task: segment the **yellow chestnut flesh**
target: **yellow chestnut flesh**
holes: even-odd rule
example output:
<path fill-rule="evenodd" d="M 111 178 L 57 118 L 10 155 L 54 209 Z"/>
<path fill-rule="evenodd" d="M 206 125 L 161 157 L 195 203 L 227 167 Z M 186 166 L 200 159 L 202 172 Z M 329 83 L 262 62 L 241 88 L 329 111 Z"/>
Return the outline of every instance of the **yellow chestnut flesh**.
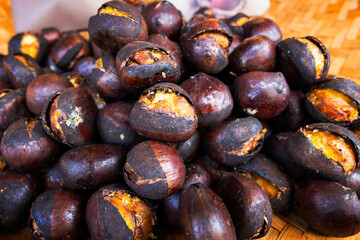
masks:
<path fill-rule="evenodd" d="M 250 178 L 260 185 L 263 189 L 268 197 L 271 198 L 276 198 L 280 197 L 280 192 L 278 187 L 268 180 L 257 174 L 248 172 L 244 172 L 240 174 Z"/>
<path fill-rule="evenodd" d="M 307 49 L 310 51 L 313 57 L 315 62 L 316 72 L 316 77 L 314 78 L 318 79 L 320 78 L 324 70 L 325 64 L 325 58 L 324 54 L 318 46 L 309 40 L 305 38 L 298 38 L 298 42 L 299 41 L 306 44 Z"/>
<path fill-rule="evenodd" d="M 243 144 L 241 148 L 239 149 L 233 149 L 232 151 L 228 152 L 229 154 L 240 155 L 240 156 L 245 155 L 249 153 L 257 147 L 262 139 L 263 139 L 265 134 L 267 130 L 265 129 L 261 129 L 259 132 Z"/>
<path fill-rule="evenodd" d="M 140 50 L 133 54 L 127 63 L 126 66 L 133 66 L 149 64 L 164 62 L 173 62 L 173 61 L 169 55 L 164 52 L 155 50 Z"/>

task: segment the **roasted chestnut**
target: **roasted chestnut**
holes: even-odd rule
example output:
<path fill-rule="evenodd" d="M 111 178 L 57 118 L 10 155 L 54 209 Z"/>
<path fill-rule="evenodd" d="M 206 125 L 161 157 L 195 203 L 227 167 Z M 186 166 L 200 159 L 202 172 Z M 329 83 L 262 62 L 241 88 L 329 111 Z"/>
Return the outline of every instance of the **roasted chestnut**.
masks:
<path fill-rule="evenodd" d="M 95 61 L 94 57 L 90 56 L 82 58 L 78 61 L 77 61 L 73 69 L 73 70 L 81 75 L 85 78 L 90 80 L 91 78 L 92 71 L 95 66 Z"/>
<path fill-rule="evenodd" d="M 268 18 L 262 17 L 254 17 L 247 21 L 243 24 L 242 25 L 244 33 L 244 38 L 247 38 L 252 37 L 258 35 L 262 35 L 266 36 L 271 40 L 272 40 L 275 46 L 282 40 L 282 35 L 281 31 L 279 27 L 275 22 Z"/>
<path fill-rule="evenodd" d="M 348 176 L 344 179 L 338 182 L 341 184 L 352 189 L 356 192 L 357 196 L 360 197 L 360 168 L 357 168 L 352 174 Z"/>
<path fill-rule="evenodd" d="M 15 171 L 8 170 L 1 173 L 0 176 L 0 229 L 4 229 L 15 228 L 21 226 L 26 223 L 28 217 L 31 204 L 39 192 L 39 182 L 35 174 L 24 173 L 20 173 Z"/>
<path fill-rule="evenodd" d="M 140 13 L 144 8 L 145 6 L 145 2 L 141 0 L 119 0 L 125 2 L 133 6 L 134 6 L 139 9 Z"/>
<path fill-rule="evenodd" d="M 238 240 L 245 239 L 253 239 L 265 236 L 268 232 L 272 223 L 273 214 L 269 199 L 261 187 L 254 181 L 246 177 L 232 173 L 224 173 L 216 183 L 214 189 L 224 202 L 230 214 L 235 227 L 236 235 Z"/>
<path fill-rule="evenodd" d="M 38 196 L 33 203 L 30 211 L 30 215 L 28 223 L 28 227 L 33 239 L 37 240 L 48 239 L 58 240 L 65 239 L 73 240 L 80 239 L 84 232 L 85 224 L 85 219 L 84 212 L 86 203 L 81 195 L 68 190 L 58 189 L 54 190 L 48 190 Z"/>
<path fill-rule="evenodd" d="M 48 52 L 48 43 L 46 39 L 40 34 L 32 32 L 28 31 L 30 32 L 25 32 L 19 33 L 13 36 L 10 40 L 8 44 L 8 51 L 10 55 L 12 55 L 16 53 L 21 53 L 26 54 L 32 57 L 33 58 L 40 64 L 45 60 L 46 55 Z"/>
<path fill-rule="evenodd" d="M 179 217 L 182 230 L 186 240 L 195 239 L 206 239 L 213 240 L 217 239 L 228 240 L 236 240 L 236 235 L 233 223 L 230 215 L 226 207 L 219 196 L 209 188 L 199 182 L 191 185 L 183 191 L 179 206 Z"/>
<path fill-rule="evenodd" d="M 26 87 L 31 81 L 42 73 L 42 69 L 33 58 L 26 54 L 19 53 L 12 55 L 8 55 L 4 57 L 4 67 L 7 74 L 13 87 L 17 88 L 21 88 Z"/>
<path fill-rule="evenodd" d="M 237 77 L 233 84 L 235 91 L 235 95 L 234 99 L 235 103 L 239 105 L 242 111 L 243 111 L 249 115 L 262 119 L 266 119 L 274 117 L 280 114 L 285 109 L 288 104 L 290 95 L 290 89 L 282 73 L 278 72 L 249 72 Z"/>
<path fill-rule="evenodd" d="M 244 37 L 244 33 L 243 24 L 247 22 L 250 18 L 246 15 L 243 13 L 237 13 L 237 14 L 229 18 L 223 19 L 223 20 L 230 28 L 233 34 L 236 35 L 240 36 L 242 38 Z"/>
<path fill-rule="evenodd" d="M 221 176 L 227 169 L 224 165 L 220 164 L 218 161 L 214 160 L 207 155 L 203 153 L 201 153 L 195 158 L 195 162 L 199 164 L 210 176 L 211 178 L 211 182 L 213 182 L 219 179 Z"/>
<path fill-rule="evenodd" d="M 206 126 L 213 126 L 218 124 L 222 122 L 229 117 L 232 111 L 233 107 L 233 99 L 229 88 L 223 82 L 216 78 L 203 73 L 199 73 L 184 81 L 181 86 L 190 96 L 194 104 L 196 109 L 196 113 L 199 120 L 199 125 Z"/>
<path fill-rule="evenodd" d="M 306 95 L 305 105 L 309 113 L 314 119 L 318 121 L 335 123 L 337 124 L 346 126 L 359 120 L 360 92 L 360 86 L 349 79 L 333 77 L 311 88 Z"/>
<path fill-rule="evenodd" d="M 128 95 L 125 90 L 117 74 L 115 63 L 115 59 L 113 55 L 107 54 L 96 60 L 95 66 L 92 70 L 91 75 L 91 81 L 104 98 L 114 100 L 118 100 L 122 99 Z"/>
<path fill-rule="evenodd" d="M 200 134 L 198 131 L 194 131 L 196 132 L 187 140 L 183 142 L 179 143 L 168 143 L 176 149 L 181 156 L 183 160 L 185 163 L 190 161 L 195 155 L 197 152 L 199 148 L 200 142 Z"/>
<path fill-rule="evenodd" d="M 240 174 L 248 177 L 252 179 L 260 185 L 264 190 L 270 201 L 272 209 L 275 211 L 282 211 L 286 210 L 290 207 L 291 201 L 292 189 L 291 184 L 287 176 L 283 172 L 278 165 L 274 163 L 271 159 L 262 154 L 257 154 L 245 164 L 240 164 L 235 167 L 234 171 Z"/>
<path fill-rule="evenodd" d="M 330 55 L 328 50 L 324 44 L 318 39 L 312 36 L 308 36 L 303 38 L 295 38 L 295 37 L 286 39 L 280 42 L 277 47 L 277 69 L 282 72 L 292 89 L 302 89 L 310 87 L 317 82 L 324 80 L 328 72 L 330 64 Z"/>
<path fill-rule="evenodd" d="M 151 238 L 156 238 L 152 232 L 156 221 L 156 217 L 155 213 L 149 204 L 129 190 L 125 187 L 118 184 L 114 184 L 105 186 L 94 193 L 91 197 L 87 204 L 86 213 L 86 222 L 91 235 L 91 239 L 97 240 L 108 239 L 130 239 L 145 240 Z"/>
<path fill-rule="evenodd" d="M 84 145 L 93 142 L 96 132 L 96 126 L 97 108 L 93 99 L 89 92 L 83 88 L 70 88 L 60 92 L 56 93 L 50 97 L 43 109 L 41 120 L 45 131 L 54 139 L 67 145 L 73 147 Z"/>
<path fill-rule="evenodd" d="M 185 179 L 185 165 L 179 153 L 172 147 L 165 143 L 153 141 L 146 141 L 137 145 L 128 152 L 123 172 L 125 181 L 129 187 L 141 196 L 151 199 L 158 199 L 169 196 L 176 192 L 182 185 Z"/>
<path fill-rule="evenodd" d="M 60 158 L 58 166 L 60 172 L 63 179 L 63 184 L 66 188 L 74 190 L 89 189 L 93 189 L 111 183 L 115 182 L 121 179 L 121 171 L 125 162 L 125 152 L 121 147 L 112 145 L 102 144 L 95 145 L 88 145 L 72 149 L 64 153 Z"/>
<path fill-rule="evenodd" d="M 59 144 L 47 135 L 44 131 L 40 119 L 20 119 L 20 120 L 13 122 L 4 133 L 1 142 L 0 148 L 3 159 L 8 166 L 19 171 L 24 171 L 28 172 L 38 170 L 53 162 L 58 157 L 61 152 Z"/>
<path fill-rule="evenodd" d="M 148 33 L 147 25 L 139 10 L 135 7 L 123 1 L 110 1 L 103 4 L 98 10 L 97 14 L 89 18 L 88 28 L 91 41 L 95 43 L 99 47 L 107 51 L 109 51 L 115 54 L 126 44 L 135 41 L 142 40 L 146 40 Z"/>
<path fill-rule="evenodd" d="M 228 63 L 228 49 L 232 41 L 232 34 L 230 28 L 220 20 L 213 18 L 207 18 L 201 15 L 195 15 L 190 21 L 186 23 L 182 29 L 180 43 L 183 53 L 184 58 L 188 64 L 206 73 L 211 74 L 218 73 L 226 67 Z"/>
<path fill-rule="evenodd" d="M 274 71 L 276 62 L 276 52 L 275 47 L 272 41 L 268 37 L 261 35 L 257 35 L 246 39 L 239 44 L 232 52 L 229 56 L 229 62 L 232 69 L 235 73 L 240 74 L 253 71 L 257 71 L 270 72 Z"/>
<path fill-rule="evenodd" d="M 49 97 L 55 93 L 59 91 L 63 90 L 67 88 L 73 87 L 72 83 L 62 76 L 54 74 L 43 74 L 32 80 L 26 89 L 26 103 L 30 111 L 34 113 L 35 115 L 40 116 L 42 111 L 43 106 L 45 105 Z"/>
<path fill-rule="evenodd" d="M 255 117 L 248 117 L 244 118 L 240 118 L 226 121 L 214 127 L 207 129 L 203 138 L 203 146 L 206 153 L 215 160 L 223 164 L 233 166 L 238 164 L 247 162 L 250 158 L 259 152 L 263 143 L 266 130 L 263 128 L 261 123 Z"/>
<path fill-rule="evenodd" d="M 55 164 L 46 171 L 43 178 L 45 186 L 48 189 L 54 189 L 63 188 L 64 184 L 64 180 L 59 168 L 59 164 Z"/>
<path fill-rule="evenodd" d="M 321 179 L 313 179 L 297 189 L 295 198 L 297 210 L 302 218 L 313 228 L 325 235 L 340 237 L 345 237 L 354 235 L 360 231 L 360 201 L 354 190 L 343 186 L 335 182 Z"/>
<path fill-rule="evenodd" d="M 26 104 L 25 92 L 25 88 L 20 88 L 22 89 L 12 90 L 9 89 L 0 91 L 0 131 L 5 131 L 11 123 L 22 118 L 30 117 L 31 113 L 27 107 Z"/>
<path fill-rule="evenodd" d="M 129 126 L 129 115 L 133 105 L 132 103 L 122 102 L 116 102 L 107 105 L 99 111 L 97 122 L 97 129 L 100 136 L 102 140 L 106 143 L 119 145 L 127 149 L 131 148 L 137 144 L 145 140 L 145 138 L 140 135 Z"/>
<path fill-rule="evenodd" d="M 164 34 L 170 39 L 176 41 L 179 37 L 181 28 L 183 24 L 183 18 L 182 14 L 171 2 L 165 1 L 156 1 L 149 4 L 143 9 L 142 14 L 146 22 L 148 29 L 149 34 L 154 34 L 159 33 Z"/>
<path fill-rule="evenodd" d="M 166 50 L 155 44 L 142 41 L 135 41 L 124 46 L 118 53 L 116 57 L 116 68 L 121 82 L 127 91 L 138 93 L 144 89 L 160 82 L 177 82 L 180 78 L 180 67 L 177 62 Z"/>
<path fill-rule="evenodd" d="M 159 83 L 145 90 L 133 107 L 130 113 L 129 118 L 130 127 L 139 132 L 146 137 L 156 140 L 171 142 L 181 142 L 190 138 L 197 128 L 198 120 L 193 106 L 189 96 L 181 87 L 171 83 Z"/>
<path fill-rule="evenodd" d="M 346 128 L 330 123 L 316 123 L 300 128 L 296 133 L 291 136 L 289 136 L 285 143 L 285 152 L 297 163 L 326 178 L 337 181 L 343 179 L 352 174 L 352 172 L 356 169 L 359 159 L 360 140 L 356 135 Z"/>
<path fill-rule="evenodd" d="M 43 36 L 47 41 L 48 45 L 48 47 L 52 47 L 59 39 L 61 35 L 61 31 L 54 27 L 48 27 L 41 29 L 39 32 L 39 34 Z"/>

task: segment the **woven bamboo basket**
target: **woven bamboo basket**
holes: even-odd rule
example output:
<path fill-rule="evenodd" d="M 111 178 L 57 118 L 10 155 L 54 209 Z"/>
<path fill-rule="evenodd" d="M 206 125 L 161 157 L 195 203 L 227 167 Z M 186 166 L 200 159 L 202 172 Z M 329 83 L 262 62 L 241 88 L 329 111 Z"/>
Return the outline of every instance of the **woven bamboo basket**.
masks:
<path fill-rule="evenodd" d="M 265 16 L 276 21 L 283 33 L 284 38 L 295 36 L 299 37 L 312 35 L 317 37 L 328 47 L 331 57 L 331 65 L 329 73 L 335 75 L 349 78 L 360 84 L 360 0 L 303 0 L 299 1 L 293 0 L 271 0 L 271 5 Z M 310 228 L 305 222 L 293 212 L 288 212 L 280 214 L 275 214 L 270 232 L 260 240 L 326 240 L 335 239 L 360 240 L 360 234 L 345 238 L 336 238 L 323 236 Z M 14 29 L 9 0 L 0 0 L 0 53 L 7 54 L 7 42 L 15 32 Z M 0 240 L 31 239 L 26 228 L 19 232 L 11 234 L 7 233 L 0 233 Z M 148 0 L 144 2 L 150 2 L 153 0 Z"/>

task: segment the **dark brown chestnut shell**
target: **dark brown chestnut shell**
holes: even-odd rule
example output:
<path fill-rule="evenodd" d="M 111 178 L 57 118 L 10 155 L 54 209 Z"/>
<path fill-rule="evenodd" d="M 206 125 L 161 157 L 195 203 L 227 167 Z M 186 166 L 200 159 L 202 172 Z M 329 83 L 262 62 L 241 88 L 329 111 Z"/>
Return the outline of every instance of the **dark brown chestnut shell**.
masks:
<path fill-rule="evenodd" d="M 275 47 L 282 39 L 282 33 L 279 27 L 275 22 L 268 18 L 262 17 L 254 17 L 242 25 L 244 32 L 244 38 L 247 38 L 258 35 L 262 35 L 266 36 L 271 39 L 274 43 Z"/>
<path fill-rule="evenodd" d="M 359 164 L 360 144 L 360 140 L 356 135 L 346 128 L 335 124 L 329 123 L 314 123 L 316 124 L 311 124 L 299 129 L 298 131 L 291 136 L 289 136 L 285 143 L 285 150 L 288 155 L 297 163 L 326 178 L 331 179 L 336 181 L 344 179 L 353 172 L 351 171 L 346 173 L 342 165 L 327 157 L 319 150 L 315 148 L 308 138 L 303 134 L 302 130 L 313 130 L 326 131 L 338 135 L 343 138 L 349 141 L 353 147 L 355 152 L 356 162 L 357 166 Z"/>

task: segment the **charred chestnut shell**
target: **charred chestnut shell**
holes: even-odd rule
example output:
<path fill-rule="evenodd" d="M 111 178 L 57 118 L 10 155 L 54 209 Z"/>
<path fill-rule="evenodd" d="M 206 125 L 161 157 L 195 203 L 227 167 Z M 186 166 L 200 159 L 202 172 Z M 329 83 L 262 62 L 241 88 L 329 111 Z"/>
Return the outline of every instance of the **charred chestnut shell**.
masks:
<path fill-rule="evenodd" d="M 286 140 L 285 145 L 286 153 L 297 163 L 309 169 L 326 178 L 334 180 L 340 180 L 345 178 L 353 172 L 358 165 L 359 159 L 359 153 L 360 141 L 355 134 L 346 128 L 330 123 L 316 123 L 301 128 Z"/>
<path fill-rule="evenodd" d="M 259 152 L 262 147 L 266 130 L 263 128 L 261 123 L 255 117 L 248 117 L 246 118 L 242 118 L 230 120 L 208 129 L 204 134 L 203 141 L 203 146 L 206 153 L 215 160 L 223 164 L 233 166 L 238 164 L 247 162 L 252 157 Z"/>
<path fill-rule="evenodd" d="M 153 227 L 156 223 L 156 215 L 149 203 L 136 195 L 125 187 L 118 184 L 114 184 L 105 186 L 94 193 L 88 201 L 86 211 L 86 222 L 91 235 L 91 239 L 97 240 L 106 239 L 135 239 L 144 240 L 155 237 L 152 232 Z"/>
<path fill-rule="evenodd" d="M 294 89 L 301 89 L 310 87 L 317 82 L 324 80 L 327 75 L 330 65 L 330 55 L 328 50 L 324 44 L 318 39 L 312 36 L 308 36 L 303 38 L 289 38 L 282 41 L 277 45 L 277 70 L 283 73 L 290 86 Z"/>
<path fill-rule="evenodd" d="M 288 209 L 291 203 L 292 188 L 290 182 L 288 178 L 280 168 L 277 164 L 276 164 L 269 158 L 262 154 L 258 154 L 246 163 L 237 165 L 234 169 L 237 173 L 251 178 L 254 180 L 262 187 L 269 198 L 273 211 L 283 211 Z"/>
<path fill-rule="evenodd" d="M 60 38 L 61 34 L 60 30 L 54 27 L 46 27 L 48 28 L 44 28 L 39 31 L 39 35 L 40 33 L 42 37 L 45 38 L 48 44 L 48 47 L 52 47 L 58 40 Z"/>
<path fill-rule="evenodd" d="M 150 86 L 160 82 L 177 82 L 180 78 L 180 67 L 175 59 L 164 49 L 158 45 L 152 43 L 141 41 L 136 41 L 126 45 L 117 53 L 116 60 L 116 68 L 121 82 L 126 90 L 137 93 Z"/>
<path fill-rule="evenodd" d="M 334 123 L 345 126 L 359 121 L 360 116 L 359 112 L 360 100 L 360 86 L 349 79 L 334 77 L 322 82 L 319 84 L 311 88 L 306 95 L 305 105 L 310 115 L 317 121 Z"/>
<path fill-rule="evenodd" d="M 181 35 L 180 42 L 184 57 L 187 63 L 199 70 L 209 74 L 219 73 L 221 71 L 228 65 L 228 49 L 232 41 L 232 34 L 230 28 L 220 20 L 213 18 L 209 19 L 200 15 L 195 15 L 189 22 L 184 25 Z"/>
<path fill-rule="evenodd" d="M 188 94 L 180 87 L 172 83 L 159 83 L 149 88 L 143 92 L 139 100 L 134 105 L 130 113 L 129 118 L 130 127 L 141 133 L 143 136 L 157 140 L 171 142 L 181 142 L 190 138 L 197 128 L 198 123 L 198 119 L 196 115 L 195 110 Z M 164 99 L 156 96 L 164 96 Z"/>
<path fill-rule="evenodd" d="M 243 239 L 251 239 L 263 237 L 269 232 L 272 221 L 273 213 L 269 200 L 262 188 L 254 181 L 246 177 L 232 173 L 224 173 L 216 183 L 214 189 L 224 202 L 231 216 L 235 229 L 238 240 Z"/>
<path fill-rule="evenodd" d="M 148 33 L 147 25 L 139 10 L 135 7 L 125 2 L 119 1 L 110 1 L 105 3 L 98 9 L 98 13 L 89 19 L 88 28 L 91 41 L 95 43 L 99 47 L 107 51 L 109 51 L 115 54 L 125 45 L 131 42 L 141 40 L 146 40 Z"/>

